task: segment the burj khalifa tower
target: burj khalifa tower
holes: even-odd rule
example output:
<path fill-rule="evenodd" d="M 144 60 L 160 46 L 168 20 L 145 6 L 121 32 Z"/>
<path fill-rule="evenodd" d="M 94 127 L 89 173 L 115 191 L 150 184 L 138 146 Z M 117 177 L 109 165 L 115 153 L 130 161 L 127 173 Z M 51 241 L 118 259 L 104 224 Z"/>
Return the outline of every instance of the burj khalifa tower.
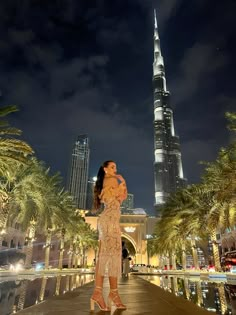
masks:
<path fill-rule="evenodd" d="M 161 53 L 160 42 L 157 23 L 156 12 L 154 12 L 154 51 L 153 74 L 154 106 L 154 169 L 155 191 L 155 202 L 154 206 L 158 215 L 160 209 L 166 201 L 169 195 L 179 189 L 186 185 L 186 179 L 184 178 L 183 171 L 180 147 L 179 138 L 175 133 L 173 115 L 173 111 L 170 104 L 170 93 L 167 89 L 164 62 L 163 57 Z"/>

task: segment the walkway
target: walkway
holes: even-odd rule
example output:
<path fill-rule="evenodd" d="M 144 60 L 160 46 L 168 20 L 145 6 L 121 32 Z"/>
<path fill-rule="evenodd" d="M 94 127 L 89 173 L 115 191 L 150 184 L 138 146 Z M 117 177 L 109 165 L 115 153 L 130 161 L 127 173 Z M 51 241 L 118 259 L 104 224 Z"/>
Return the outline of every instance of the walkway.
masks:
<path fill-rule="evenodd" d="M 130 279 L 121 279 L 119 286 L 120 293 L 123 303 L 127 305 L 127 310 L 117 310 L 111 312 L 115 315 L 121 314 L 124 315 L 208 315 L 213 313 L 200 308 L 191 302 L 176 296 L 136 276 L 130 275 Z M 100 311 L 97 307 L 93 313 L 89 309 L 90 304 L 89 299 L 92 293 L 94 284 L 93 283 L 89 283 L 73 291 L 60 296 L 53 297 L 44 302 L 21 311 L 16 314 L 35 315 L 102 315 L 109 314 L 111 313 Z M 105 291 L 104 295 L 107 296 L 109 288 L 107 281 L 105 283 Z"/>

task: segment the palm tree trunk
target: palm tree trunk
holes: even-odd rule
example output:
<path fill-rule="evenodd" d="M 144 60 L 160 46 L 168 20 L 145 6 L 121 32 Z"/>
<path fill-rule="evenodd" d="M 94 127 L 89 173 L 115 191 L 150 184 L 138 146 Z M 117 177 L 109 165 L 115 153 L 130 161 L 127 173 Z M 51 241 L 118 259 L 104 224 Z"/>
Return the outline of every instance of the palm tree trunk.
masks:
<path fill-rule="evenodd" d="M 73 238 L 70 242 L 69 252 L 68 267 L 68 268 L 72 268 L 73 257 L 74 247 L 73 242 Z"/>
<path fill-rule="evenodd" d="M 48 269 L 49 267 L 49 260 L 50 256 L 51 242 L 52 234 L 52 230 L 48 228 L 47 230 L 47 234 L 45 248 L 45 269 Z"/>
<path fill-rule="evenodd" d="M 182 246 L 182 265 L 183 269 L 186 269 L 187 264 L 186 253 L 186 245 L 183 241 Z"/>
<path fill-rule="evenodd" d="M 191 237 L 191 243 L 192 251 L 193 261 L 195 269 L 199 269 L 199 264 L 198 260 L 197 249 L 196 242 L 194 237 Z"/>
<path fill-rule="evenodd" d="M 85 246 L 82 246 L 82 260 L 81 264 L 82 268 L 83 268 L 87 267 L 85 265 L 85 257 L 86 251 Z"/>
<path fill-rule="evenodd" d="M 40 292 L 39 296 L 39 300 L 40 302 L 44 300 L 45 291 L 47 282 L 47 277 L 43 277 L 42 280 Z"/>
<path fill-rule="evenodd" d="M 5 229 L 8 217 L 9 211 L 9 201 L 10 199 L 7 193 L 2 191 L 0 197 L 0 230 Z"/>
<path fill-rule="evenodd" d="M 8 201 L 9 203 L 8 197 L 1 195 L 0 198 L 0 247 L 2 244 L 2 242 L 6 233 L 7 224 L 9 212 Z"/>
<path fill-rule="evenodd" d="M 77 262 L 77 256 L 76 252 L 74 252 L 72 258 L 72 266 L 73 268 L 77 268 L 76 264 Z"/>
<path fill-rule="evenodd" d="M 165 263 L 164 263 L 168 270 L 170 269 L 170 256 L 168 252 L 165 257 Z"/>
<path fill-rule="evenodd" d="M 30 222 L 29 232 L 27 237 L 26 238 L 27 244 L 28 242 L 26 249 L 26 254 L 25 267 L 27 268 L 31 267 L 31 264 L 33 252 L 33 244 L 35 236 L 36 224 L 36 222 L 33 218 Z"/>
<path fill-rule="evenodd" d="M 171 259 L 172 269 L 175 270 L 176 270 L 176 255 L 175 251 L 171 253 Z"/>
<path fill-rule="evenodd" d="M 79 262 L 79 255 L 80 254 L 76 253 L 75 258 L 75 268 L 78 268 Z"/>
<path fill-rule="evenodd" d="M 62 269 L 63 261 L 64 250 L 65 242 L 65 231 L 64 227 L 61 231 L 61 235 L 60 250 L 59 259 L 58 268 L 61 269 Z"/>
<path fill-rule="evenodd" d="M 215 267 L 216 271 L 221 271 L 221 268 L 220 259 L 218 246 L 217 244 L 216 231 L 215 229 L 211 231 L 211 238 L 213 250 L 213 255 Z"/>

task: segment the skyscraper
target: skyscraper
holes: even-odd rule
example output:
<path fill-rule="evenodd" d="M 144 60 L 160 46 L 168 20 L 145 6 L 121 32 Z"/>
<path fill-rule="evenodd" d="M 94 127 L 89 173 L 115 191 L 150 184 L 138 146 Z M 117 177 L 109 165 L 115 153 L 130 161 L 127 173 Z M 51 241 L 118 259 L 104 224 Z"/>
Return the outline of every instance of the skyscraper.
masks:
<path fill-rule="evenodd" d="M 161 53 L 160 42 L 157 23 L 156 12 L 154 12 L 154 51 L 153 74 L 154 104 L 154 169 L 155 191 L 155 209 L 158 210 L 165 202 L 170 193 L 174 192 L 179 188 L 184 187 L 186 183 L 186 179 L 184 178 L 183 173 L 181 154 L 180 150 L 179 137 L 175 135 L 173 116 L 173 111 L 170 105 L 170 93 L 167 89 L 166 84 L 165 70 L 163 58 Z"/>
<path fill-rule="evenodd" d="M 133 209 L 134 207 L 134 195 L 130 193 L 128 193 L 127 196 L 126 200 L 123 201 L 121 205 L 121 210 Z"/>
<path fill-rule="evenodd" d="M 86 205 L 86 209 L 88 210 L 92 210 L 93 208 L 93 200 L 94 190 L 96 179 L 92 178 L 89 178 L 87 184 L 87 188 Z"/>
<path fill-rule="evenodd" d="M 73 197 L 77 207 L 80 209 L 85 209 L 86 207 L 87 186 L 88 180 L 89 156 L 90 151 L 89 146 L 89 140 L 87 135 L 79 135 L 76 142 L 75 142 L 72 154 L 70 169 L 68 184 L 68 190 Z"/>

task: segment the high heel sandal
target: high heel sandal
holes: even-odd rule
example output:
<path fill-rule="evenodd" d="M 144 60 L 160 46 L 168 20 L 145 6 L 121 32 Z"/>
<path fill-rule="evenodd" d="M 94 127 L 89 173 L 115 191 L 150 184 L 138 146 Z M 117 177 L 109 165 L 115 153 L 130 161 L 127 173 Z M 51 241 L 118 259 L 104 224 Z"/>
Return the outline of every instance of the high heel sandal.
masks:
<path fill-rule="evenodd" d="M 108 297 L 108 306 L 110 310 L 112 305 L 113 305 L 117 308 L 115 309 L 119 309 L 124 310 L 128 308 L 121 302 L 121 301 L 120 297 L 118 293 L 118 289 L 111 289 Z"/>
<path fill-rule="evenodd" d="M 94 293 L 90 299 L 90 310 L 94 312 L 95 306 L 96 303 L 99 308 L 100 310 L 105 311 L 110 311 L 107 307 L 104 300 L 102 293 L 102 287 L 95 287 Z M 104 308 L 102 305 L 103 303 L 105 306 Z"/>

